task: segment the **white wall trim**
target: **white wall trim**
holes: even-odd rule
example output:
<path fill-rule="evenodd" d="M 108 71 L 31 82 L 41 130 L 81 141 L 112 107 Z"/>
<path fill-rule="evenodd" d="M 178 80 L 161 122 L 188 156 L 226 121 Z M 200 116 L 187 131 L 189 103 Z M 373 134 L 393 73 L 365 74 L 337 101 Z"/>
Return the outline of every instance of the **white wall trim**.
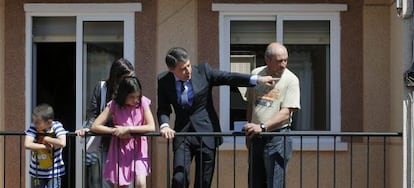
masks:
<path fill-rule="evenodd" d="M 303 12 L 332 12 L 347 11 L 347 4 L 240 4 L 220 3 L 212 3 L 212 11 L 227 12 L 261 12 L 259 13 L 268 12 L 289 12 L 301 10 L 299 11 Z"/>
<path fill-rule="evenodd" d="M 69 13 L 73 14 L 78 13 L 110 13 L 131 12 L 142 12 L 142 7 L 141 3 L 98 3 L 100 4 L 94 3 L 37 3 L 28 3 L 24 5 L 24 11 L 27 13 Z"/>
<path fill-rule="evenodd" d="M 26 31 L 25 36 L 26 41 L 25 46 L 25 100 L 25 123 L 26 127 L 24 128 L 27 129 L 28 128 L 31 121 L 32 101 L 32 82 L 31 84 L 32 76 L 32 46 L 31 48 L 32 40 L 31 36 L 32 32 L 32 17 L 27 15 L 26 14 L 25 33 Z M 26 161 L 26 174 L 26 180 L 30 180 L 29 170 L 30 168 L 30 158 L 31 160 L 30 152 L 26 151 L 26 157 L 25 155 Z M 25 187 L 30 187 L 30 181 L 26 181 Z"/>

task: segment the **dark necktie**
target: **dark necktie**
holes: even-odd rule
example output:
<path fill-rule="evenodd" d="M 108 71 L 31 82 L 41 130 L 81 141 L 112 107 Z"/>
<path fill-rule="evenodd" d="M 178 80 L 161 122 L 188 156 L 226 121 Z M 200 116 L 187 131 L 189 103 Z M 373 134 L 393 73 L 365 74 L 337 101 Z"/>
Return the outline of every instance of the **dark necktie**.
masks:
<path fill-rule="evenodd" d="M 189 104 L 188 97 L 188 86 L 185 85 L 185 81 L 180 81 L 181 83 L 181 104 L 183 105 L 187 105 Z"/>

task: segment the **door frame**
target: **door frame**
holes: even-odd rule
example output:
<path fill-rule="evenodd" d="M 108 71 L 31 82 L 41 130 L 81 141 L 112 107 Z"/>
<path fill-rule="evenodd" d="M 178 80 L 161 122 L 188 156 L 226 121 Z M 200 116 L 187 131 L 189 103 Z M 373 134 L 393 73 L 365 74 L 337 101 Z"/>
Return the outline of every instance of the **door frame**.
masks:
<path fill-rule="evenodd" d="M 77 129 L 82 128 L 83 116 L 83 79 L 83 58 L 82 23 L 85 21 L 124 21 L 124 57 L 128 59 L 132 62 L 135 62 L 135 12 L 141 12 L 142 8 L 141 3 L 104 3 L 100 4 L 92 3 L 72 3 L 66 4 L 46 3 L 25 3 L 24 8 L 26 21 L 25 26 L 25 97 L 25 124 L 27 129 L 31 121 L 31 113 L 34 103 L 32 92 L 32 86 L 36 86 L 36 80 L 34 80 L 33 69 L 34 62 L 33 57 L 34 53 L 32 35 L 33 17 L 38 16 L 54 17 L 63 16 L 71 16 L 76 17 L 76 36 L 75 38 L 76 46 L 76 122 Z M 82 160 L 76 160 L 75 187 L 83 187 L 83 180 Z M 29 163 L 26 162 L 26 187 L 30 187 L 30 176 L 28 175 Z M 82 158 L 82 154 L 81 147 L 76 147 L 76 159 Z M 26 152 L 26 161 L 30 160 L 30 153 Z M 80 138 L 77 138 L 76 145 L 80 145 Z"/>

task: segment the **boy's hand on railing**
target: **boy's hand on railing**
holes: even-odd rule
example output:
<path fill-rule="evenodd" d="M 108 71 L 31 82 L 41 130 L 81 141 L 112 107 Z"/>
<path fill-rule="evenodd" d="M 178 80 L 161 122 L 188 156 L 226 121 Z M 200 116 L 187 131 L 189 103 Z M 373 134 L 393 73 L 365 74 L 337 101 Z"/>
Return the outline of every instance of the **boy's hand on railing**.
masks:
<path fill-rule="evenodd" d="M 174 138 L 175 134 L 175 131 L 169 127 L 165 127 L 161 129 L 160 132 L 163 137 L 167 139 L 171 139 Z"/>
<path fill-rule="evenodd" d="M 45 145 L 46 149 L 53 149 L 53 145 L 48 143 L 42 143 Z"/>

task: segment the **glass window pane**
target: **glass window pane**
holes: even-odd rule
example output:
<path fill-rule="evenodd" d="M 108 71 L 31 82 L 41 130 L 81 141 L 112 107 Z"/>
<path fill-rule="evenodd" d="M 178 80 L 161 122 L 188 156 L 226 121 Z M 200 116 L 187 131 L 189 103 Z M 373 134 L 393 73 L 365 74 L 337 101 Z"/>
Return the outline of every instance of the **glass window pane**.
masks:
<path fill-rule="evenodd" d="M 325 20 L 318 21 L 312 20 L 308 21 L 308 20 L 304 21 L 300 20 L 296 20 L 292 21 L 283 21 L 283 34 L 284 38 L 283 40 L 285 45 L 292 44 L 308 44 L 312 45 L 317 44 L 328 44 L 329 46 L 330 40 L 330 25 L 329 21 Z"/>
<path fill-rule="evenodd" d="M 275 30 L 276 26 L 274 21 L 231 21 L 231 44 L 265 44 L 270 43 L 270 42 L 275 40 L 275 35 L 276 37 Z"/>
<path fill-rule="evenodd" d="M 76 38 L 76 17 L 33 17 L 33 42 L 75 42 Z"/>
<path fill-rule="evenodd" d="M 106 80 L 109 76 L 110 67 L 113 61 L 122 57 L 124 53 L 123 32 L 124 25 L 123 21 L 86 21 L 83 25 L 84 30 L 83 35 L 84 58 L 85 72 L 86 83 L 84 83 L 86 91 L 86 101 L 84 98 L 84 106 L 87 107 L 89 99 L 90 99 L 95 85 L 96 85 L 99 80 Z"/>
<path fill-rule="evenodd" d="M 122 43 L 124 39 L 124 32 L 123 28 L 124 23 L 121 21 L 87 21 L 89 22 L 84 22 L 84 36 L 83 38 L 84 42 L 118 42 Z"/>
<path fill-rule="evenodd" d="M 283 30 L 284 42 L 288 49 L 289 53 L 289 59 L 288 68 L 299 77 L 301 89 L 301 110 L 294 114 L 293 128 L 296 130 L 330 130 L 329 115 L 330 110 L 329 79 L 329 70 L 330 64 L 329 60 L 330 54 L 330 21 L 319 21 L 308 20 L 304 21 L 283 21 Z"/>
<path fill-rule="evenodd" d="M 230 55 L 231 71 L 236 72 L 249 73 L 256 67 L 264 65 L 264 52 L 268 43 L 275 41 L 276 35 L 276 26 L 275 21 L 231 21 L 230 26 L 230 30 L 231 42 L 230 47 L 231 53 Z M 239 128 L 235 127 L 235 122 L 240 121 L 246 121 L 246 105 L 247 107 L 246 91 L 246 87 L 230 87 L 230 130 L 238 130 Z"/>

